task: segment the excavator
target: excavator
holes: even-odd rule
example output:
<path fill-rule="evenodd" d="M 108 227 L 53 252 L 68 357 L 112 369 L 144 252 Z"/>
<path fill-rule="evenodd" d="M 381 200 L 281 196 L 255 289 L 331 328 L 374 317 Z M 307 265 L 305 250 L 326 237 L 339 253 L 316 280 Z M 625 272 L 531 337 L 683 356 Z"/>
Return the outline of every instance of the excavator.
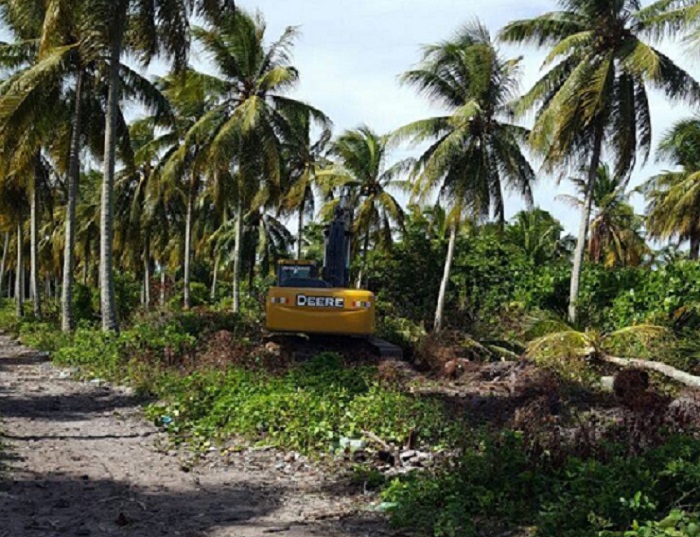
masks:
<path fill-rule="evenodd" d="M 283 260 L 278 263 L 276 285 L 269 290 L 266 299 L 266 329 L 273 334 L 288 335 L 302 335 L 308 338 L 316 336 L 331 336 L 341 338 L 365 339 L 382 358 L 402 359 L 402 349 L 375 336 L 376 299 L 371 291 L 350 288 L 350 266 L 353 212 L 349 194 L 346 189 L 335 208 L 333 219 L 325 231 L 324 262 L 320 277 L 317 262 L 310 260 Z"/>

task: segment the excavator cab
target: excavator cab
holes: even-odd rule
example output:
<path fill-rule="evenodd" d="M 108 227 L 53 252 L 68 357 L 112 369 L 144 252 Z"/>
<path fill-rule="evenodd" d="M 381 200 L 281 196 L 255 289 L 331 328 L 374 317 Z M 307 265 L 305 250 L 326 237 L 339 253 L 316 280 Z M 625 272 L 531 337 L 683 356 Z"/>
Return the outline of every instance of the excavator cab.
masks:
<path fill-rule="evenodd" d="M 319 279 L 317 263 L 315 261 L 297 260 L 286 260 L 279 262 L 277 272 L 277 287 L 290 288 L 327 288 L 330 286 L 324 281 Z"/>

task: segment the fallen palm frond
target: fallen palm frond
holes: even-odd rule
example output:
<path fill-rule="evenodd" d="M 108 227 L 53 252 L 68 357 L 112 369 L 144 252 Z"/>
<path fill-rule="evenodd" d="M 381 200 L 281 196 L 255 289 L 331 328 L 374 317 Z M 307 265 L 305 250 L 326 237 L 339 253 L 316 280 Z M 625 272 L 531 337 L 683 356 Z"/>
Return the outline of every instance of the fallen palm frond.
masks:
<path fill-rule="evenodd" d="M 640 345 L 645 348 L 661 341 L 669 341 L 674 337 L 667 328 L 646 324 L 628 327 L 606 334 L 595 331 L 579 331 L 571 328 L 546 334 L 531 341 L 527 347 L 526 356 L 543 366 L 553 369 L 566 377 L 577 379 L 585 377 L 588 361 L 598 360 L 624 367 L 634 367 L 658 372 L 673 380 L 692 387 L 700 387 L 700 378 L 661 362 L 637 358 L 623 358 L 614 356 L 613 350 L 619 350 L 621 345 L 628 349 Z"/>

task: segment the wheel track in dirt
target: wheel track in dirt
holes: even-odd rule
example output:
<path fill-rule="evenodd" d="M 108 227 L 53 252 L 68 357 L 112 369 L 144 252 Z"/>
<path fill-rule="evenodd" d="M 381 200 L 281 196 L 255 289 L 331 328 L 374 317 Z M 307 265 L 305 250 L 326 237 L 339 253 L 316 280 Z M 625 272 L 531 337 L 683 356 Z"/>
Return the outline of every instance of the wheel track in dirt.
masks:
<path fill-rule="evenodd" d="M 140 401 L 129 389 L 72 381 L 41 354 L 17 344 L 10 336 L 0 335 L 0 466 L 0 537 L 116 536 L 145 537 L 164 535 L 191 537 L 250 537 L 274 534 L 286 537 L 328 536 L 350 537 L 390 535 L 382 523 L 355 512 L 358 498 L 332 492 L 334 485 L 317 471 L 291 477 L 275 469 L 274 460 L 259 470 L 240 465 L 226 465 L 216 460 L 185 471 L 176 453 L 162 453 L 155 446 L 165 444 L 165 436 L 144 419 Z"/>

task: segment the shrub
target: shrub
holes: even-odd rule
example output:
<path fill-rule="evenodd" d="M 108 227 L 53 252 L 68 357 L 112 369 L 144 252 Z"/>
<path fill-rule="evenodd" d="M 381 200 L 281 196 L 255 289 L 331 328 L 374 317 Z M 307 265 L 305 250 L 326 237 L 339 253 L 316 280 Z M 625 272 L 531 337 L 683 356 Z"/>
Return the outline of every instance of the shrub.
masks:
<path fill-rule="evenodd" d="M 53 353 L 71 342 L 71 336 L 63 333 L 56 328 L 54 324 L 43 322 L 29 321 L 25 321 L 20 324 L 19 332 L 22 342 L 27 345 L 35 349 Z"/>
<path fill-rule="evenodd" d="M 535 527 L 538 536 L 567 537 L 586 537 L 605 532 L 623 532 L 639 520 L 651 520 L 665 516 L 682 497 L 685 505 L 700 506 L 700 491 L 697 486 L 700 468 L 700 441 L 689 437 L 672 437 L 664 446 L 648 451 L 637 457 L 629 457 L 624 446 L 609 445 L 604 455 L 594 458 L 567 457 L 562 465 L 554 465 L 546 453 L 536 456 L 528 454 L 521 438 L 512 432 L 495 437 L 486 437 L 467 448 L 456 469 L 445 469 L 433 475 L 423 474 L 396 479 L 383 494 L 384 499 L 393 504 L 392 519 L 397 526 L 413 528 L 420 535 L 441 537 L 474 536 L 519 526 Z"/>
<path fill-rule="evenodd" d="M 198 282 L 190 282 L 190 302 L 191 307 L 197 307 L 207 305 L 210 301 L 210 291 L 205 284 Z M 168 305 L 171 309 L 178 310 L 183 308 L 184 300 L 184 292 L 182 283 L 178 283 L 177 290 L 168 301 Z"/>

